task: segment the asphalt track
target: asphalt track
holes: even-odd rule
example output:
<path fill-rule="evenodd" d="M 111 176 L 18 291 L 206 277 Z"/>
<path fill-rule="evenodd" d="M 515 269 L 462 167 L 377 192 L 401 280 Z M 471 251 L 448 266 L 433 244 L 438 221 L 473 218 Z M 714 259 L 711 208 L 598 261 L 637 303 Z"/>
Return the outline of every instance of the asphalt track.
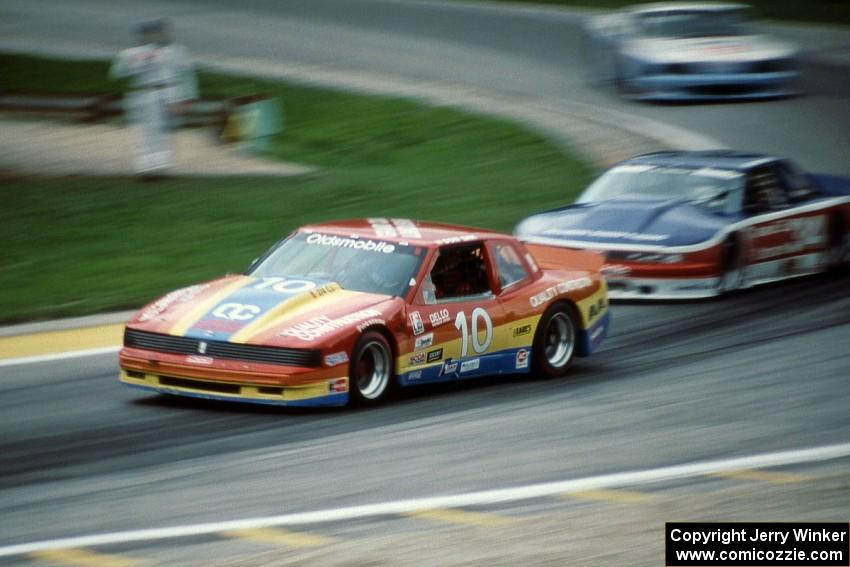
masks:
<path fill-rule="evenodd" d="M 117 387 L 114 356 L 99 356 L 0 368 L 0 545 L 102 532 L 262 516 L 504 487 L 847 442 L 850 438 L 847 404 L 850 399 L 850 276 L 808 278 L 741 293 L 723 300 L 663 305 L 615 305 L 613 334 L 598 355 L 579 362 L 568 380 L 542 381 L 514 378 L 408 391 L 395 404 L 368 411 L 291 411 L 150 397 Z M 478 7 L 396 2 L 261 1 L 181 3 L 141 8 L 127 4 L 106 13 L 101 0 L 55 4 L 9 1 L 0 5 L 0 19 L 13 40 L 43 28 L 54 40 L 110 48 L 124 45 L 129 22 L 156 14 L 173 15 L 184 41 L 208 53 L 261 58 L 281 57 L 326 65 L 471 84 L 520 95 L 543 94 L 599 103 L 705 132 L 727 144 L 782 152 L 800 157 L 811 168 L 850 174 L 848 83 L 819 64 L 806 69 L 810 97 L 754 104 L 657 107 L 632 104 L 588 89 L 578 78 L 571 35 L 577 16 L 501 8 L 489 13 Z"/>

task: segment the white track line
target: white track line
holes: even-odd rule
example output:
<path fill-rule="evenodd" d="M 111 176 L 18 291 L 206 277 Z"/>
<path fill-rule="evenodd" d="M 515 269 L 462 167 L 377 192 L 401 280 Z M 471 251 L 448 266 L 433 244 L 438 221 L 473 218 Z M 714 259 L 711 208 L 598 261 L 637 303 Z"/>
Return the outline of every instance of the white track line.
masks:
<path fill-rule="evenodd" d="M 758 455 L 603 475 L 579 479 L 551 482 L 510 488 L 487 490 L 463 494 L 429 497 L 265 517 L 109 533 L 26 543 L 0 547 L 0 557 L 17 555 L 53 549 L 84 547 L 212 534 L 224 531 L 322 523 L 387 515 L 404 514 L 434 508 L 446 508 L 514 502 L 574 491 L 609 488 L 694 477 L 740 469 L 761 468 L 823 461 L 850 456 L 850 443 L 845 443 L 809 449 L 794 450 Z"/>
<path fill-rule="evenodd" d="M 7 359 L 0 359 L 0 367 L 31 364 L 83 357 L 116 353 L 120 350 L 121 346 L 104 347 L 72 351 L 65 352 Z"/>

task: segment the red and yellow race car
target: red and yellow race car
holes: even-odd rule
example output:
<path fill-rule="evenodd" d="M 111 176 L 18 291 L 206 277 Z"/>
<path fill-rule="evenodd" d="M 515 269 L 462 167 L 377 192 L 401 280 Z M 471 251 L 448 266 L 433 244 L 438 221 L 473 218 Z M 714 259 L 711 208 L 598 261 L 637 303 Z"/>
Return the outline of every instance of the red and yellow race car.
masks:
<path fill-rule="evenodd" d="M 609 326 L 607 290 L 598 255 L 544 246 L 524 245 L 508 235 L 463 227 L 398 219 L 373 218 L 307 226 L 295 231 L 255 262 L 246 274 L 226 277 L 175 291 L 146 306 L 128 322 L 120 355 L 120 381 L 130 387 L 166 394 L 290 406 L 329 406 L 350 403 L 371 404 L 385 399 L 395 387 L 508 373 L 534 373 L 545 378 L 564 375 L 575 356 L 588 356 L 605 337 Z"/>

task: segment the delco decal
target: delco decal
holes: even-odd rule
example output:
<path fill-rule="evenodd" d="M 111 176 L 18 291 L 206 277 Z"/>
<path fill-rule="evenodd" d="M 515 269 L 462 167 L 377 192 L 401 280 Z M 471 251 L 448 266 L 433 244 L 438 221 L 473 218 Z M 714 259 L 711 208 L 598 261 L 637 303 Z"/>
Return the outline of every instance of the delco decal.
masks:
<path fill-rule="evenodd" d="M 380 317 L 381 312 L 371 308 L 358 311 L 345 316 L 333 319 L 323 315 L 304 321 L 283 330 L 279 335 L 287 337 L 292 337 L 307 341 L 315 340 L 336 330 L 368 319 Z"/>
<path fill-rule="evenodd" d="M 424 325 L 420 314 L 418 311 L 414 311 L 409 314 L 410 321 L 414 335 L 421 335 L 424 331 Z"/>
<path fill-rule="evenodd" d="M 429 314 L 429 319 L 432 327 L 436 327 L 446 323 L 450 321 L 451 317 L 448 309 L 444 308 Z"/>
<path fill-rule="evenodd" d="M 169 293 L 156 301 L 142 311 L 138 318 L 139 321 L 144 322 L 152 320 L 163 312 L 174 303 L 184 303 L 193 299 L 199 294 L 210 286 L 210 284 L 201 284 L 178 290 Z"/>
<path fill-rule="evenodd" d="M 515 363 L 515 369 L 524 369 L 528 367 L 529 363 L 529 351 L 526 349 L 519 349 L 516 354 Z"/>
<path fill-rule="evenodd" d="M 392 253 L 395 249 L 395 245 L 385 242 L 366 239 L 340 237 L 335 235 L 330 235 L 317 233 L 313 233 L 308 236 L 306 240 L 307 244 L 315 244 L 325 246 L 341 248 L 347 248 L 366 251 L 385 253 Z"/>
<path fill-rule="evenodd" d="M 568 280 L 563 281 L 540 292 L 530 297 L 530 305 L 535 308 L 545 303 L 559 295 L 567 292 L 592 286 L 592 281 L 588 276 L 576 279 Z"/>
<path fill-rule="evenodd" d="M 438 361 L 442 359 L 443 355 L 443 348 L 438 349 L 434 350 L 427 353 L 427 362 L 430 363 Z"/>
<path fill-rule="evenodd" d="M 480 358 L 473 358 L 475 359 L 468 360 L 461 362 L 460 367 L 460 373 L 476 370 L 480 368 Z"/>
<path fill-rule="evenodd" d="M 346 352 L 342 351 L 340 352 L 331 354 L 324 356 L 324 361 L 325 365 L 331 367 L 346 363 L 350 360 L 349 359 Z"/>
<path fill-rule="evenodd" d="M 434 334 L 432 332 L 416 338 L 415 341 L 415 350 L 420 350 L 428 348 L 433 345 Z"/>

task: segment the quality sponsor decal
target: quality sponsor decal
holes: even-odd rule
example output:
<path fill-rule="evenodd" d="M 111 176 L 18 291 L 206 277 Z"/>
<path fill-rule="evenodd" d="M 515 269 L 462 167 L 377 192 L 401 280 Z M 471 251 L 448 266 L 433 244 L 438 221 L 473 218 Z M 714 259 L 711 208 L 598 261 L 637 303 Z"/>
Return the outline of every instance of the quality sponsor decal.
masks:
<path fill-rule="evenodd" d="M 565 280 L 538 293 L 530 297 L 530 305 L 535 308 L 545 303 L 559 295 L 567 292 L 592 286 L 593 282 L 589 277 L 576 278 L 578 279 Z"/>
<path fill-rule="evenodd" d="M 424 331 L 424 324 L 421 317 L 420 313 L 418 311 L 414 311 L 409 314 L 409 318 L 412 328 L 414 335 L 421 335 Z"/>
<path fill-rule="evenodd" d="M 449 322 L 451 318 L 449 310 L 446 307 L 437 311 L 433 312 L 429 314 L 429 319 L 432 327 L 436 327 Z"/>
<path fill-rule="evenodd" d="M 438 349 L 434 350 L 427 353 L 427 362 L 430 363 L 438 361 L 442 359 L 443 355 L 443 348 Z"/>
<path fill-rule="evenodd" d="M 433 344 L 434 335 L 432 331 L 426 334 L 416 338 L 415 341 L 415 349 L 416 351 L 428 348 L 432 346 Z"/>
<path fill-rule="evenodd" d="M 528 368 L 529 362 L 529 349 L 519 349 L 516 354 L 515 363 L 515 369 L 523 369 Z"/>
<path fill-rule="evenodd" d="M 475 359 L 466 360 L 460 363 L 460 373 L 476 370 L 480 368 L 480 358 L 473 358 Z"/>
<path fill-rule="evenodd" d="M 357 311 L 345 316 L 333 319 L 323 315 L 306 320 L 285 329 L 279 333 L 280 336 L 291 337 L 306 341 L 313 341 L 334 331 L 370 319 L 380 317 L 381 312 L 375 309 L 370 308 Z"/>
<path fill-rule="evenodd" d="M 190 364 L 212 365 L 214 361 L 212 357 L 195 355 L 190 355 L 186 357 L 186 362 Z"/>
<path fill-rule="evenodd" d="M 331 367 L 346 363 L 349 361 L 348 355 L 344 350 L 339 352 L 327 355 L 324 357 L 324 361 L 325 365 Z"/>
<path fill-rule="evenodd" d="M 342 237 L 318 233 L 313 233 L 308 236 L 306 240 L 307 244 L 318 245 L 340 248 L 346 248 L 365 251 L 384 253 L 388 254 L 395 251 L 395 245 L 382 241 L 377 241 L 369 239 L 365 239 L 346 237 Z"/>
<path fill-rule="evenodd" d="M 512 335 L 514 338 L 527 335 L 531 333 L 532 328 L 532 324 L 526 324 L 513 329 Z"/>
<path fill-rule="evenodd" d="M 151 320 L 158 316 L 173 304 L 185 303 L 193 299 L 202 292 L 210 287 L 210 283 L 192 286 L 171 292 L 159 299 L 144 309 L 137 319 L 142 322 L 146 322 Z"/>
<path fill-rule="evenodd" d="M 423 351 L 415 354 L 410 357 L 409 361 L 408 366 L 414 366 L 424 364 L 426 359 L 426 355 Z"/>

